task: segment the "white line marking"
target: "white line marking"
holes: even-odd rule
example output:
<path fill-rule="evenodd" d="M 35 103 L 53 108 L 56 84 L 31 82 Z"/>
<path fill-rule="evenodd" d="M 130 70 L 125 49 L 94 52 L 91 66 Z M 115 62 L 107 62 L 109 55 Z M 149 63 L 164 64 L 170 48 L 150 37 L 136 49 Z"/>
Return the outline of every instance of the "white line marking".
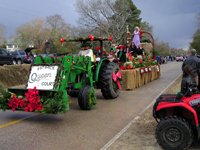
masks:
<path fill-rule="evenodd" d="M 105 145 L 99 150 L 105 150 L 111 146 L 121 135 L 127 131 L 127 129 L 129 129 L 132 124 L 137 121 L 144 112 L 153 105 L 158 97 L 170 86 L 183 74 L 181 73 L 177 78 L 168 85 L 165 89 L 161 91 L 159 95 L 146 107 L 143 111 L 139 113 L 139 116 L 137 116 L 127 125 L 115 136 Z"/>

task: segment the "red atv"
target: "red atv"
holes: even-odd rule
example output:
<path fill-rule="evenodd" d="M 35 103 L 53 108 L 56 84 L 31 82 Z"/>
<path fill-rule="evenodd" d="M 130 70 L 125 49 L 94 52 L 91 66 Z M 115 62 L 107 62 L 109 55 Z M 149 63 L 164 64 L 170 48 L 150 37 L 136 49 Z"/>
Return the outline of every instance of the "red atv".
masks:
<path fill-rule="evenodd" d="M 168 150 L 177 150 L 186 149 L 192 144 L 193 140 L 193 134 L 197 135 L 199 140 L 200 138 L 200 128 L 199 124 L 200 116 L 200 95 L 195 85 L 189 87 L 184 97 L 183 94 L 179 93 L 180 94 L 168 94 L 159 96 L 156 101 L 153 108 L 153 117 L 157 120 L 158 124 L 155 131 L 155 136 L 157 140 L 157 141 L 162 148 Z M 199 94 L 194 94 L 197 93 Z"/>

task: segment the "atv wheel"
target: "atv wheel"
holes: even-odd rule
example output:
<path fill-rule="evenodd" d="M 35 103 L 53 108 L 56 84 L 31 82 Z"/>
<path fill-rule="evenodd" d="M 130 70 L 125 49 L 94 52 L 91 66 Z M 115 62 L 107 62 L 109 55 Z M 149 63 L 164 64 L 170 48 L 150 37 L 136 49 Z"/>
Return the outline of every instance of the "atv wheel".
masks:
<path fill-rule="evenodd" d="M 119 92 L 118 88 L 117 90 L 114 90 L 113 86 L 113 82 L 114 82 L 112 78 L 112 76 L 113 72 L 114 72 L 118 69 L 120 70 L 118 65 L 116 63 L 112 62 L 108 63 L 107 65 L 103 66 L 101 70 L 100 71 L 99 83 L 100 83 L 101 92 L 104 97 L 104 98 L 109 99 L 113 99 L 118 97 L 120 92 Z"/>
<path fill-rule="evenodd" d="M 92 109 L 95 104 L 96 106 L 96 94 L 94 88 L 88 85 L 83 87 L 82 87 L 78 95 L 78 99 L 79 107 L 83 110 L 90 110 Z"/>
<path fill-rule="evenodd" d="M 72 97 L 78 97 L 79 91 L 80 90 L 67 90 L 67 94 Z"/>
<path fill-rule="evenodd" d="M 175 117 L 169 117 L 163 119 L 158 123 L 155 134 L 158 143 L 163 149 L 170 150 L 177 150 L 186 149 L 192 144 L 193 140 L 193 134 L 192 130 L 190 126 L 184 119 Z"/>

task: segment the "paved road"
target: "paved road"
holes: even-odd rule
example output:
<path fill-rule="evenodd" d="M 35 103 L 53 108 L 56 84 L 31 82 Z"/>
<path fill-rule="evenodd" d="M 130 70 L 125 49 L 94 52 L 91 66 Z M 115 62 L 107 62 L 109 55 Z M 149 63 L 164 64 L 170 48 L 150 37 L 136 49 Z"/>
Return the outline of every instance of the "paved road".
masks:
<path fill-rule="evenodd" d="M 16 112 L 8 111 L 4 112 L 0 111 L 0 150 L 49 150 L 96 150 L 100 149 L 118 133 L 137 116 L 141 113 L 142 110 L 146 107 L 173 81 L 181 74 L 181 62 L 171 62 L 161 66 L 161 76 L 157 79 L 137 89 L 130 91 L 122 91 L 117 99 L 111 100 L 105 100 L 101 95 L 100 91 L 97 90 L 98 105 L 95 109 L 88 111 L 79 110 L 77 99 L 71 98 L 75 103 L 70 104 L 70 111 L 64 114 L 54 115 L 45 115 L 33 113 Z M 19 122 L 6 126 L 2 126 L 14 121 L 19 121 Z M 20 119 L 25 119 L 20 121 Z"/>

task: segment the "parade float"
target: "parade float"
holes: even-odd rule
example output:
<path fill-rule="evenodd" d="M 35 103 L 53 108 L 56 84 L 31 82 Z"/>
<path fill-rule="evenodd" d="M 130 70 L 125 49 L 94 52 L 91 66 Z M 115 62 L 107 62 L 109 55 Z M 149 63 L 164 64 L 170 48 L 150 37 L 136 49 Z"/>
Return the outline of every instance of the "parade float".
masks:
<path fill-rule="evenodd" d="M 120 92 L 122 79 L 121 72 L 118 65 L 115 63 L 111 62 L 106 58 L 102 58 L 98 61 L 95 60 L 91 63 L 91 58 L 87 56 L 82 56 L 64 55 L 60 57 L 45 57 L 39 56 L 35 58 L 34 62 L 31 66 L 27 80 L 26 88 L 14 88 L 10 87 L 5 91 L 1 89 L 0 104 L 0 108 L 4 111 L 8 109 L 15 110 L 35 112 L 40 112 L 46 114 L 56 114 L 63 113 L 69 110 L 69 102 L 68 95 L 74 97 L 78 97 L 78 101 L 79 107 L 83 110 L 88 110 L 92 109 L 97 103 L 96 98 L 95 89 L 101 89 L 102 94 L 105 99 L 114 99 L 118 97 Z M 103 47 L 103 41 L 108 41 L 113 39 L 111 38 L 97 38 L 88 36 L 90 37 L 85 38 L 65 39 L 60 39 L 61 43 L 66 42 L 79 42 L 84 43 L 88 41 L 99 41 L 100 46 Z M 102 54 L 99 56 L 102 57 Z M 102 47 L 101 50 L 102 53 Z"/>
<path fill-rule="evenodd" d="M 123 78 L 122 85 L 122 90 L 131 90 L 139 87 L 158 78 L 161 74 L 160 69 L 160 65 L 155 60 L 155 56 L 153 59 L 149 59 L 151 58 L 147 56 L 141 57 L 132 57 L 131 53 L 127 54 L 127 61 L 124 63 L 118 63 L 119 67 L 120 67 Z"/>

